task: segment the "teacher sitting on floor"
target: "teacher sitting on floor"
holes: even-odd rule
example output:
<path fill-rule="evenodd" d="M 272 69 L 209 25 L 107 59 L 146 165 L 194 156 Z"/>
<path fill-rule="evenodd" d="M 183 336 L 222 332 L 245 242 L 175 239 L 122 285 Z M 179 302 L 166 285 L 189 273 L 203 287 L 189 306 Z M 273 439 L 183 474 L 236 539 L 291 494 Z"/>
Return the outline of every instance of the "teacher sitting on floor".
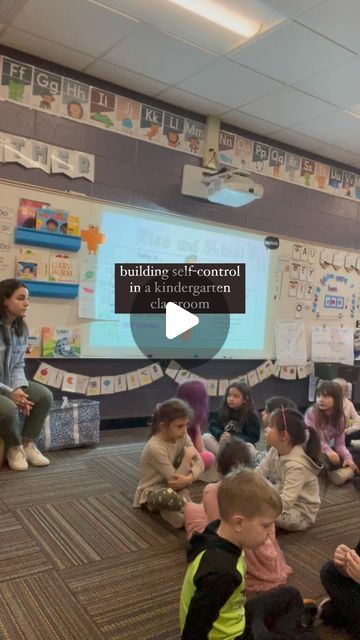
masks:
<path fill-rule="evenodd" d="M 28 469 L 28 464 L 36 466 L 45 466 L 49 464 L 49 460 L 38 450 L 33 441 L 39 434 L 52 405 L 52 393 L 45 387 L 33 381 L 28 382 L 25 376 L 24 367 L 24 356 L 27 344 L 28 329 L 24 320 L 29 304 L 29 296 L 28 289 L 21 281 L 14 279 L 7 279 L 0 282 L 0 465 L 5 454 L 10 468 L 17 471 L 24 471 Z M 20 412 L 24 417 L 22 430 L 21 428 Z"/>

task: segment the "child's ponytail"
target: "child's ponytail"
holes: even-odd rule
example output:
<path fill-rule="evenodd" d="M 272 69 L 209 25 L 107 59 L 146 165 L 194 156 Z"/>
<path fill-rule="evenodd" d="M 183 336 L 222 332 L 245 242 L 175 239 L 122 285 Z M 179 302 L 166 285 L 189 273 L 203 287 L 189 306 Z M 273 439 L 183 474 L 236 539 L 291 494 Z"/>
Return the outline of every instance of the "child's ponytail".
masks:
<path fill-rule="evenodd" d="M 321 454 L 321 445 L 320 438 L 317 432 L 314 428 L 305 428 L 305 439 L 304 450 L 307 456 L 313 460 L 317 465 L 322 465 Z"/>
<path fill-rule="evenodd" d="M 286 431 L 293 446 L 301 444 L 304 448 L 306 455 L 313 460 L 316 464 L 321 465 L 321 447 L 320 438 L 316 430 L 311 428 L 306 427 L 302 414 L 296 409 L 282 407 L 281 409 L 276 409 L 272 414 L 271 418 L 275 423 L 277 429 L 280 433 Z"/>

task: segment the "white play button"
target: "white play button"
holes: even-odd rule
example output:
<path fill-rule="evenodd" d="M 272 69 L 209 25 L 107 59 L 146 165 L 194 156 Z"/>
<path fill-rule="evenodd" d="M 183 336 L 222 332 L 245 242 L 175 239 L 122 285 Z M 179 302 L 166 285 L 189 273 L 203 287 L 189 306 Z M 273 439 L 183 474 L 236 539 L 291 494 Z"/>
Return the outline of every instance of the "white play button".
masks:
<path fill-rule="evenodd" d="M 181 307 L 174 303 L 170 302 L 166 304 L 166 338 L 170 339 L 170 340 L 182 334 L 195 326 L 199 323 L 199 318 Z"/>

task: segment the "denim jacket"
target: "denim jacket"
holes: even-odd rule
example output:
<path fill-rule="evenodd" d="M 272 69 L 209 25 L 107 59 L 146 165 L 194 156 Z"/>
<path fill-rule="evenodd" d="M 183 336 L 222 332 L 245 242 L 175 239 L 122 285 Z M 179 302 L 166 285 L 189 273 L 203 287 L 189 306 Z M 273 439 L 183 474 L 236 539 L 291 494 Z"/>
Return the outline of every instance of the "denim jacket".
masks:
<path fill-rule="evenodd" d="M 4 395 L 9 396 L 13 390 L 19 387 L 28 387 L 28 382 L 25 376 L 24 368 L 25 364 L 24 359 L 27 344 L 28 330 L 25 324 L 23 336 L 17 336 L 13 327 L 9 327 L 0 320 L 0 393 Z"/>

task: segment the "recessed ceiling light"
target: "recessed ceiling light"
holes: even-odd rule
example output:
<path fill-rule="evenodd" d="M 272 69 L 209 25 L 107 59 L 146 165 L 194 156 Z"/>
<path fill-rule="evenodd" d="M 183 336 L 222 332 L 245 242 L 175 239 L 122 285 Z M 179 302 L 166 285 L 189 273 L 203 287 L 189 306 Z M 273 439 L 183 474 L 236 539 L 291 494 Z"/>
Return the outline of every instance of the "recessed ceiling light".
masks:
<path fill-rule="evenodd" d="M 221 3 L 214 0 L 168 0 L 171 2 L 204 18 L 238 34 L 246 38 L 250 38 L 257 34 L 260 30 L 262 25 L 255 21 L 242 16 L 238 13 L 221 5 Z"/>

